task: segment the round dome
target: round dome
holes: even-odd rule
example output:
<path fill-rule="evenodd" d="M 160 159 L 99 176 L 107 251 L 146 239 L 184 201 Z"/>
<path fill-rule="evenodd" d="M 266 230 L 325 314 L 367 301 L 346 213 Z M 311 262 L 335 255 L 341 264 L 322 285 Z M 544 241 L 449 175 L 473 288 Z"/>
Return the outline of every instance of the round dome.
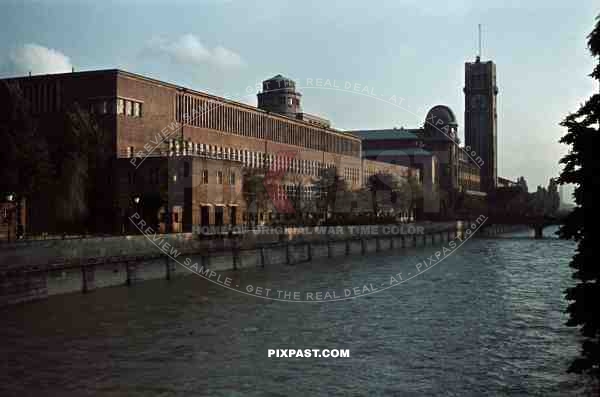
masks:
<path fill-rule="evenodd" d="M 263 81 L 263 91 L 268 91 L 282 89 L 295 89 L 295 83 L 292 79 L 285 77 L 279 74 L 271 78 Z"/>
<path fill-rule="evenodd" d="M 449 107 L 442 105 L 437 105 L 431 108 L 427 114 L 425 122 L 425 126 L 431 126 L 439 128 L 446 126 L 454 127 L 458 126 L 455 115 Z"/>

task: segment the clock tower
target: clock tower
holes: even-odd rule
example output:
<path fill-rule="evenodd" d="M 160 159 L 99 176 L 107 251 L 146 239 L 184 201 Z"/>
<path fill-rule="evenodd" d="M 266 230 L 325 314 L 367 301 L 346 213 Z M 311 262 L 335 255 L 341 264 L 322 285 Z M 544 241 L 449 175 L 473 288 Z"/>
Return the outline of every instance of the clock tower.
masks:
<path fill-rule="evenodd" d="M 491 61 L 481 62 L 479 55 L 474 62 L 465 62 L 465 85 L 464 89 L 465 99 L 465 145 L 471 157 L 480 167 L 481 187 L 482 191 L 490 192 L 497 187 L 497 97 L 498 89 L 496 85 L 496 65 Z"/>

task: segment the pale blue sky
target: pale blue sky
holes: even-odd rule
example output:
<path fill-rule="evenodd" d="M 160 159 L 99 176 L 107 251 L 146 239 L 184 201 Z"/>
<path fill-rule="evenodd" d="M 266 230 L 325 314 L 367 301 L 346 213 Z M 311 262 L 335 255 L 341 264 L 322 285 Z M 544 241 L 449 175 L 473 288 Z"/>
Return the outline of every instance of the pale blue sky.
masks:
<path fill-rule="evenodd" d="M 585 41 L 600 10 L 592 1 L 474 1 L 468 0 L 434 1 L 401 0 L 389 1 L 240 1 L 236 0 L 162 1 L 0 1 L 0 64 L 2 76 L 24 74 L 29 68 L 35 74 L 73 66 L 78 70 L 120 68 L 217 94 L 244 94 L 247 87 L 279 73 L 296 79 L 299 86 L 305 86 L 307 78 L 320 78 L 366 85 L 378 95 L 403 97 L 402 109 L 372 98 L 345 92 L 308 88 L 302 90 L 304 110 L 329 117 L 335 126 L 341 129 L 415 127 L 423 123 L 423 110 L 438 104 L 446 104 L 454 110 L 459 120 L 462 135 L 464 62 L 473 60 L 477 50 L 477 23 L 483 24 L 483 59 L 496 61 L 499 87 L 499 175 L 513 179 L 524 174 L 532 190 L 559 172 L 558 159 L 567 149 L 556 142 L 564 132 L 557 123 L 598 88 L 588 76 L 594 61 L 588 54 Z"/>

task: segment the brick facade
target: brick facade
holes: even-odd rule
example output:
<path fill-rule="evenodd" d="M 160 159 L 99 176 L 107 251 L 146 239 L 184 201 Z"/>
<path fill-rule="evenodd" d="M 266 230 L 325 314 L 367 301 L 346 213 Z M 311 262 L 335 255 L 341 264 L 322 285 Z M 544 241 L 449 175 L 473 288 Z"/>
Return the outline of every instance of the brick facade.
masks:
<path fill-rule="evenodd" d="M 231 224 L 233 215 L 237 224 L 243 222 L 245 207 L 242 192 L 243 171 L 253 171 L 264 174 L 269 169 L 280 168 L 287 170 L 281 184 L 301 182 L 304 186 L 314 184 L 324 170 L 334 168 L 353 191 L 362 188 L 365 176 L 360 138 L 342 131 L 264 110 L 172 84 L 119 70 L 104 70 L 17 78 L 5 80 L 20 85 L 26 99 L 31 103 L 32 115 L 56 145 L 60 145 L 65 112 L 76 103 L 90 112 L 110 138 L 106 144 L 114 159 L 105 169 L 106 180 L 96 182 L 102 186 L 102 197 L 95 198 L 114 213 L 114 219 L 104 221 L 113 231 L 130 231 L 125 221 L 128 214 L 138 209 L 162 230 L 180 231 L 205 222 Z M 49 231 L 55 223 L 48 199 L 41 198 L 31 203 L 31 225 L 34 233 Z M 220 183 L 216 180 L 218 171 L 227 179 L 231 172 L 236 175 L 234 184 Z M 173 216 L 167 224 L 163 215 L 166 209 Z M 387 164 L 374 164 L 369 167 L 390 168 Z M 132 202 L 133 196 L 141 196 L 139 205 Z M 203 183 L 203 172 L 208 172 L 209 182 Z M 407 167 L 398 172 L 410 173 Z M 285 192 L 286 185 L 278 189 Z"/>

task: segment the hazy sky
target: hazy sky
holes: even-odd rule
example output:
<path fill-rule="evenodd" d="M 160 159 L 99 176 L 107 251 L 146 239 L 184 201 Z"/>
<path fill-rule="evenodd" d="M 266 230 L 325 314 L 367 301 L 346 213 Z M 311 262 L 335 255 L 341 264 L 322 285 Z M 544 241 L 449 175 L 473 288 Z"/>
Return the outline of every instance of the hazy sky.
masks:
<path fill-rule="evenodd" d="M 0 24 L 4 33 L 0 36 L 0 68 L 2 76 L 31 73 L 49 73 L 62 71 L 119 68 L 221 95 L 225 94 L 255 105 L 253 85 L 278 73 L 294 78 L 302 91 L 304 111 L 326 116 L 340 129 L 416 127 L 422 124 L 427 109 L 437 104 L 450 105 L 459 119 L 462 137 L 464 62 L 473 60 L 477 51 L 477 23 L 483 24 L 483 60 L 493 60 L 497 66 L 497 82 L 500 90 L 498 116 L 499 175 L 513 179 L 524 174 L 531 190 L 559 173 L 558 160 L 567 148 L 557 142 L 565 131 L 557 124 L 598 88 L 588 76 L 594 63 L 586 48 L 586 38 L 600 9 L 593 1 L 481 0 L 422 1 L 416 0 L 367 1 L 243 1 L 239 0 L 157 1 L 60 1 L 14 2 L 0 0 Z M 341 90 L 309 87 L 310 80 L 336 81 Z M 343 89 L 348 84 L 357 87 L 362 94 Z M 395 96 L 396 106 L 389 100 Z"/>

